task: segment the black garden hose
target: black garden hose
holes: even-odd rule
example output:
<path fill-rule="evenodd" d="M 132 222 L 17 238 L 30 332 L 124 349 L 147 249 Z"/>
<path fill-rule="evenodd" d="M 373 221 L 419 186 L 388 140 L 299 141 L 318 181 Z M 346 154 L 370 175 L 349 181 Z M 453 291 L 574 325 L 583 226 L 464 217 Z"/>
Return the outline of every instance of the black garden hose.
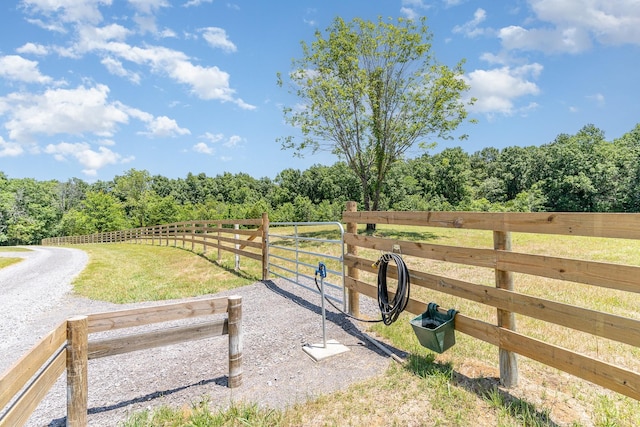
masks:
<path fill-rule="evenodd" d="M 402 311 L 404 311 L 409 301 L 410 289 L 410 277 L 408 269 L 401 256 L 394 253 L 387 253 L 382 255 L 374 265 L 378 270 L 378 276 L 377 280 L 378 288 L 378 303 L 381 314 L 381 319 L 373 320 L 359 318 L 347 313 L 338 307 L 329 299 L 325 295 L 325 300 L 338 311 L 349 317 L 359 321 L 371 323 L 383 322 L 386 325 L 390 325 L 396 321 Z M 394 261 L 397 267 L 397 289 L 391 304 L 389 301 L 389 295 L 387 285 L 387 268 L 390 261 Z M 315 283 L 320 293 L 321 291 L 317 278 L 319 272 L 316 271 Z"/>
<path fill-rule="evenodd" d="M 380 257 L 376 264 L 378 264 L 378 302 L 381 313 L 383 324 L 390 325 L 396 321 L 402 311 L 404 311 L 409 301 L 410 287 L 410 277 L 408 269 L 401 256 L 394 253 L 386 253 Z M 387 266 L 392 259 L 397 267 L 397 289 L 392 301 L 389 303 L 389 295 L 387 287 Z"/>

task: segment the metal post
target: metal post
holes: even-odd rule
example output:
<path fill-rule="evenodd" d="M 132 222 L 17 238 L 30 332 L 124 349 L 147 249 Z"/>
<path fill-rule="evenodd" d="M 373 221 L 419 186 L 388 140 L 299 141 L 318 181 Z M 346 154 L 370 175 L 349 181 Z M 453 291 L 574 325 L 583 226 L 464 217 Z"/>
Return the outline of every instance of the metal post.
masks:
<path fill-rule="evenodd" d="M 323 341 L 323 348 L 327 348 L 326 331 L 326 321 L 325 300 L 325 296 L 324 279 L 326 276 L 326 266 L 321 261 L 318 266 L 318 270 L 315 275 L 320 275 L 321 300 L 322 329 Z"/>

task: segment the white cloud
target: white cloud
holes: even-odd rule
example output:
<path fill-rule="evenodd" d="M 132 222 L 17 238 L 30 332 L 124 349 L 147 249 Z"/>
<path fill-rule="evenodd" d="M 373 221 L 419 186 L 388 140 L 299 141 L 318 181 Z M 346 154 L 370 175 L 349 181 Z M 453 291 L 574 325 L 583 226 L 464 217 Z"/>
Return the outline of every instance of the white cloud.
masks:
<path fill-rule="evenodd" d="M 54 1 L 48 0 L 23 0 L 23 4 L 28 11 L 40 13 L 55 20 L 56 18 L 63 22 L 72 23 L 83 22 L 94 23 L 98 23 L 102 21 L 102 16 L 99 10 L 100 5 L 111 5 L 112 0 L 58 0 Z"/>
<path fill-rule="evenodd" d="M 203 142 L 200 142 L 193 146 L 193 151 L 204 154 L 212 155 L 216 152 L 215 151 L 214 149 Z"/>
<path fill-rule="evenodd" d="M 205 134 L 200 137 L 208 140 L 213 143 L 217 142 L 223 139 L 224 137 L 225 136 L 221 133 L 213 134 L 209 132 L 206 132 Z"/>
<path fill-rule="evenodd" d="M 165 38 L 175 38 L 177 37 L 177 33 L 174 31 L 170 29 L 165 29 L 158 33 L 158 34 L 160 37 Z"/>
<path fill-rule="evenodd" d="M 119 125 L 128 122 L 129 117 L 124 106 L 118 103 L 111 103 L 107 101 L 109 90 L 104 84 L 88 88 L 81 86 L 75 89 L 50 89 L 41 94 L 17 93 L 12 93 L 4 97 L 0 97 L 0 115 L 5 114 L 9 116 L 9 120 L 5 122 L 5 127 L 9 132 L 10 139 L 19 142 L 30 142 L 34 136 L 40 134 L 44 135 L 67 134 L 80 135 L 86 133 L 90 133 L 101 136 L 112 136 Z"/>
<path fill-rule="evenodd" d="M 594 40 L 606 45 L 616 45 L 629 44 L 640 45 L 640 8 L 637 0 L 528 0 L 537 18 L 543 24 L 537 27 L 527 29 L 519 26 L 511 26 L 501 29 L 499 35 L 505 49 L 539 50 L 546 53 L 577 53 L 585 51 L 591 47 Z"/>
<path fill-rule="evenodd" d="M 227 52 L 236 52 L 237 48 L 234 43 L 229 40 L 225 30 L 221 28 L 215 27 L 208 27 L 200 29 L 203 35 L 203 37 L 209 45 L 215 48 L 220 48 Z"/>
<path fill-rule="evenodd" d="M 183 4 L 183 7 L 193 7 L 198 6 L 205 3 L 211 3 L 214 1 L 212 0 L 190 0 Z"/>
<path fill-rule="evenodd" d="M 130 162 L 132 158 L 124 158 L 120 155 L 103 146 L 98 147 L 97 151 L 92 149 L 89 144 L 85 142 L 77 143 L 71 143 L 64 142 L 57 144 L 50 144 L 45 147 L 45 153 L 53 155 L 56 160 L 61 161 L 65 161 L 69 158 L 73 158 L 84 167 L 83 171 L 86 175 L 93 176 L 97 175 L 98 170 L 110 164 L 116 164 Z"/>
<path fill-rule="evenodd" d="M 150 14 L 154 13 L 161 8 L 166 7 L 170 7 L 170 4 L 165 0 L 128 0 L 129 4 L 133 6 L 138 12 L 146 14 Z"/>
<path fill-rule="evenodd" d="M 597 94 L 587 96 L 586 98 L 592 101 L 596 101 L 594 102 L 599 106 L 604 106 L 605 102 L 605 98 L 603 94 L 599 93 L 595 93 Z"/>
<path fill-rule="evenodd" d="M 591 47 L 591 40 L 588 33 L 584 29 L 576 28 L 534 29 L 528 30 L 519 26 L 509 26 L 499 30 L 498 35 L 501 40 L 503 47 L 509 50 L 519 49 L 520 50 L 538 50 L 548 53 L 577 53 L 585 51 Z"/>
<path fill-rule="evenodd" d="M 110 57 L 106 57 L 101 60 L 101 62 L 107 69 L 111 74 L 118 76 L 127 78 L 130 81 L 136 84 L 139 84 L 141 79 L 139 74 L 131 71 L 126 70 L 123 65 L 120 61 L 114 58 Z"/>
<path fill-rule="evenodd" d="M 487 70 L 475 70 L 463 78 L 470 86 L 469 96 L 476 98 L 476 103 L 469 109 L 476 112 L 490 114 L 498 113 L 508 115 L 538 107 L 534 102 L 523 108 L 518 108 L 515 103 L 518 98 L 539 94 L 540 89 L 531 79 L 537 78 L 543 69 L 542 65 L 536 63 L 517 67 L 504 67 Z"/>
<path fill-rule="evenodd" d="M 402 0 L 400 12 L 408 18 L 408 19 L 415 20 L 419 19 L 422 15 L 421 12 L 425 11 L 431 7 L 423 0 Z"/>
<path fill-rule="evenodd" d="M 29 42 L 18 48 L 16 50 L 17 53 L 25 54 L 29 54 L 43 56 L 49 54 L 49 49 L 45 46 L 40 44 L 34 43 Z"/>
<path fill-rule="evenodd" d="M 235 147 L 243 141 L 243 140 L 244 139 L 237 135 L 232 135 L 224 144 L 225 147 L 229 147 L 230 148 Z"/>
<path fill-rule="evenodd" d="M 224 102 L 232 102 L 243 109 L 252 110 L 257 107 L 235 97 L 235 90 L 231 89 L 229 83 L 229 74 L 221 70 L 216 66 L 205 67 L 191 63 L 189 57 L 182 52 L 160 46 L 147 46 L 143 47 L 133 46 L 117 40 L 127 34 L 119 30 L 115 24 L 109 32 L 103 29 L 87 30 L 80 33 L 81 39 L 70 51 L 69 55 L 77 55 L 94 50 L 104 53 L 106 52 L 120 59 L 132 62 L 136 64 L 149 66 L 152 72 L 165 74 L 176 81 L 191 87 L 191 92 L 196 96 L 205 100 L 218 100 Z"/>
<path fill-rule="evenodd" d="M 17 55 L 8 55 L 6 56 L 0 56 L 0 76 L 11 80 L 20 81 L 28 83 L 41 83 L 43 84 L 52 82 L 52 77 L 42 75 L 38 69 L 38 62 L 25 59 Z"/>
<path fill-rule="evenodd" d="M 0 157 L 14 157 L 19 155 L 23 153 L 24 151 L 23 147 L 18 143 L 5 141 L 0 135 Z"/>
<path fill-rule="evenodd" d="M 475 37 L 484 34 L 486 30 L 477 26 L 486 20 L 486 12 L 483 8 L 478 8 L 474 14 L 474 18 L 462 25 L 453 27 L 453 33 L 461 33 L 469 37 Z"/>
<path fill-rule="evenodd" d="M 179 135 L 187 135 L 191 133 L 188 129 L 182 128 L 179 127 L 176 121 L 165 116 L 159 116 L 150 121 L 147 126 L 148 132 L 139 132 L 150 137 L 159 138 L 173 137 Z"/>

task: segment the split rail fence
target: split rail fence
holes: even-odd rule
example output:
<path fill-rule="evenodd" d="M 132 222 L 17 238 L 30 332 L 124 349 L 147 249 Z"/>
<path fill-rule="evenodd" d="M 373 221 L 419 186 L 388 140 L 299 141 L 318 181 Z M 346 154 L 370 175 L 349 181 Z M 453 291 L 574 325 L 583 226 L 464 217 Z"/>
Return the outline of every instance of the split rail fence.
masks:
<path fill-rule="evenodd" d="M 517 252 L 512 250 L 512 233 L 526 233 L 556 236 L 582 236 L 615 239 L 640 240 L 640 214 L 560 213 L 402 212 L 357 212 L 356 202 L 348 202 L 342 220 L 346 227 L 344 264 L 347 270 L 343 284 L 347 289 L 347 304 L 350 314 L 359 315 L 359 295 L 377 298 L 376 271 L 372 265 L 376 253 L 399 250 L 403 256 L 467 267 L 488 269 L 495 278 L 491 285 L 448 277 L 443 273 L 428 272 L 428 267 L 410 268 L 411 286 L 434 292 L 434 301 L 440 295 L 456 297 L 495 311 L 494 321 L 479 319 L 464 311 L 458 312 L 455 319 L 455 330 L 498 347 L 501 382 L 506 386 L 515 386 L 518 381 L 518 354 L 633 398 L 640 401 L 640 373 L 630 367 L 624 367 L 560 346 L 518 331 L 516 327 L 516 315 L 523 316 L 584 333 L 591 339 L 604 338 L 640 350 L 640 312 L 614 314 L 564 303 L 551 297 L 541 297 L 519 292 L 513 278 L 518 274 L 562 281 L 570 293 L 572 283 L 609 289 L 637 298 L 640 293 L 640 266 Z M 81 236 L 49 239 L 42 244 L 88 243 L 102 241 L 133 241 L 159 244 L 196 243 L 263 260 L 263 280 L 268 279 L 269 219 L 264 213 L 262 218 L 253 220 L 197 221 L 109 233 L 98 236 Z M 377 237 L 369 234 L 357 234 L 364 224 L 445 228 L 465 230 L 484 230 L 492 235 L 492 248 L 465 247 Z M 424 312 L 428 303 L 414 297 L 408 302 L 407 311 L 416 314 Z M 247 224 L 256 227 L 252 230 L 229 229 L 230 224 Z M 244 240 L 220 237 L 218 233 L 234 233 L 246 236 Z M 386 274 L 393 276 L 396 270 L 391 264 Z M 248 254 L 241 248 L 251 246 L 254 250 Z"/>
<path fill-rule="evenodd" d="M 347 245 L 345 285 L 348 289 L 351 312 L 358 315 L 358 299 L 361 294 L 377 299 L 377 286 L 360 279 L 360 272 L 378 273 L 372 266 L 373 260 L 358 256 L 359 248 L 391 252 L 398 247 L 403 255 L 476 267 L 484 267 L 495 271 L 495 287 L 470 282 L 414 269 L 410 270 L 411 285 L 479 303 L 496 309 L 496 324 L 476 319 L 461 311 L 455 316 L 455 330 L 499 347 L 500 377 L 505 386 L 515 386 L 519 380 L 516 353 L 640 401 L 640 373 L 516 332 L 516 314 L 522 315 L 589 334 L 592 340 L 602 337 L 640 349 L 640 320 L 519 293 L 514 285 L 514 272 L 601 287 L 626 292 L 629 296 L 640 293 L 640 267 L 635 266 L 514 252 L 511 247 L 511 232 L 624 239 L 640 239 L 640 214 L 559 213 L 485 213 L 463 212 L 357 212 L 355 204 L 350 202 L 342 218 L 348 227 L 343 239 Z M 386 239 L 357 234 L 358 224 L 389 224 L 405 226 L 438 227 L 488 231 L 493 233 L 493 249 L 447 246 L 421 242 Z M 406 310 L 417 315 L 424 312 L 428 302 L 411 299 Z M 388 273 L 397 270 L 391 265 Z"/>
<path fill-rule="evenodd" d="M 267 250 L 264 243 L 268 240 L 266 235 L 269 225 L 269 220 L 267 215 L 263 213 L 262 218 L 254 219 L 214 220 L 198 220 L 173 223 L 116 231 L 97 233 L 87 235 L 54 237 L 41 240 L 43 245 L 55 245 L 101 243 L 132 243 L 179 247 L 195 251 L 196 247 L 201 248 L 205 256 L 209 250 L 217 250 L 217 261 L 221 260 L 223 250 L 235 254 L 236 271 L 238 270 L 241 256 L 262 262 L 263 279 L 268 274 L 267 255 Z"/>
<path fill-rule="evenodd" d="M 224 335 L 228 335 L 229 346 L 228 355 L 229 366 L 228 385 L 231 389 L 242 384 L 242 300 L 240 296 L 231 296 L 227 298 L 209 298 L 142 308 L 101 313 L 73 317 L 63 322 L 47 335 L 0 377 L 0 408 L 6 408 L 0 415 L 0 427 L 11 427 L 24 425 L 38 405 L 61 375 L 66 371 L 67 385 L 67 426 L 86 426 L 88 410 L 88 360 L 195 340 Z M 155 331 L 118 336 L 90 341 L 89 334 L 208 315 L 224 314 L 228 313 L 226 318 L 209 320 L 186 326 L 168 326 Z"/>

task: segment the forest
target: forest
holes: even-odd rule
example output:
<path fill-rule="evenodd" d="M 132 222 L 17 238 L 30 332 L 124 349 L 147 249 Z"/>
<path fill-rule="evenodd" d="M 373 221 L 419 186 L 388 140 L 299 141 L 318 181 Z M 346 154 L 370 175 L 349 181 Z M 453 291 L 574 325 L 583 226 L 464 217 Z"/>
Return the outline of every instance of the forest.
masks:
<path fill-rule="evenodd" d="M 14 179 L 0 171 L 0 245 L 37 244 L 45 237 L 86 234 L 197 219 L 229 219 L 256 218 L 267 211 L 272 222 L 336 221 L 340 219 L 346 200 L 363 201 L 362 183 L 343 161 L 331 165 L 315 165 L 306 170 L 284 169 L 274 178 L 255 178 L 245 173 L 224 173 L 211 177 L 203 173 L 189 174 L 184 178 L 173 179 L 133 169 L 108 181 L 89 183 L 79 179 L 40 181 L 28 178 Z M 382 188 L 380 210 L 414 211 L 463 210 L 467 211 L 640 212 L 640 123 L 630 132 L 608 142 L 603 131 L 591 124 L 585 126 L 574 135 L 560 134 L 552 142 L 537 146 L 510 146 L 500 149 L 488 147 L 469 155 L 462 147 L 448 148 L 434 154 L 425 153 L 415 158 L 398 160 L 386 175 Z"/>

